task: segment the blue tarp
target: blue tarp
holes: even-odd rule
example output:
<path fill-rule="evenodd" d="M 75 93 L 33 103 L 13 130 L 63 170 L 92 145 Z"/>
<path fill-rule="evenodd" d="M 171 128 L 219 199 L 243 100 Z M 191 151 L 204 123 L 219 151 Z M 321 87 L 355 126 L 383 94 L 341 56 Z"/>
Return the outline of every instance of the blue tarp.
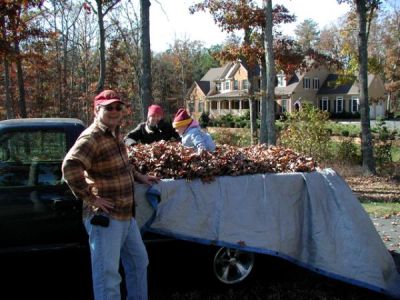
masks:
<path fill-rule="evenodd" d="M 381 239 L 369 217 L 345 181 L 333 169 L 326 169 L 321 171 L 308 173 L 261 174 L 232 177 L 228 176 L 217 177 L 212 183 L 204 183 L 200 180 L 163 180 L 148 190 L 139 184 L 136 188 L 137 215 L 139 223 L 146 230 L 185 240 L 234 248 L 281 257 L 294 263 L 330 277 L 396 297 L 400 299 L 400 277 L 392 257 Z"/>

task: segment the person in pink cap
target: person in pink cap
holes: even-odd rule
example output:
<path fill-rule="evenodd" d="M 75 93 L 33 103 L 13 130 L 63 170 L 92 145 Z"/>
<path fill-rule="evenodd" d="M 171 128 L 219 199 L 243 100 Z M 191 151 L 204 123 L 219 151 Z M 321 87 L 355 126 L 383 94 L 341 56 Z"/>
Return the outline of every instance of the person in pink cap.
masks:
<path fill-rule="evenodd" d="M 124 141 L 127 146 L 133 145 L 137 143 L 148 144 L 158 141 L 163 140 L 167 141 L 170 140 L 175 140 L 179 141 L 180 137 L 177 133 L 173 128 L 172 125 L 164 120 L 164 113 L 160 105 L 152 105 L 148 107 L 148 113 L 147 120 L 139 124 L 136 128 L 131 131 L 125 136 Z"/>
<path fill-rule="evenodd" d="M 203 151 L 213 152 L 216 147 L 214 142 L 210 134 L 203 131 L 200 127 L 199 123 L 190 116 L 184 108 L 180 108 L 175 115 L 172 125 L 181 137 L 182 145 L 186 147 L 196 148 L 198 155 Z"/>
<path fill-rule="evenodd" d="M 120 124 L 123 117 L 124 103 L 116 92 L 111 90 L 105 90 L 96 96 L 94 100 L 94 107 L 95 117 L 94 121 L 79 137 L 64 159 L 62 167 L 63 177 L 76 197 L 83 201 L 83 222 L 89 237 L 89 243 L 91 255 L 93 290 L 95 299 L 120 299 L 120 289 L 121 277 L 119 271 L 120 259 L 124 268 L 127 295 L 127 299 L 147 299 L 147 276 L 148 256 L 135 218 L 134 179 L 149 185 L 159 180 L 158 178 L 141 174 L 135 171 L 129 163 L 127 150 L 120 135 Z"/>

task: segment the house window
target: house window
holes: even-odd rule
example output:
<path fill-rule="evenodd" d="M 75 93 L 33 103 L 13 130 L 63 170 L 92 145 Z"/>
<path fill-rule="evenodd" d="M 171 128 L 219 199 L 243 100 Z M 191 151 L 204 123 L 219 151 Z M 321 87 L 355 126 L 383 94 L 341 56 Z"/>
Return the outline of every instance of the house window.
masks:
<path fill-rule="evenodd" d="M 216 85 L 217 89 L 217 91 L 221 91 L 221 84 L 219 81 Z"/>
<path fill-rule="evenodd" d="M 242 103 L 242 109 L 249 109 L 249 100 L 243 100 Z"/>
<path fill-rule="evenodd" d="M 343 111 L 343 97 L 336 97 L 336 113 L 342 113 Z"/>
<path fill-rule="evenodd" d="M 321 110 L 324 111 L 328 111 L 329 103 L 328 105 L 329 99 L 327 97 L 323 97 L 322 99 L 321 106 Z"/>
<path fill-rule="evenodd" d="M 238 109 L 240 108 L 240 104 L 238 100 L 233 100 L 231 103 L 231 109 L 239 110 Z"/>
<path fill-rule="evenodd" d="M 351 101 L 351 112 L 354 113 L 359 111 L 359 101 L 358 97 L 354 96 L 352 96 Z"/>
<path fill-rule="evenodd" d="M 225 81 L 225 90 L 230 90 L 230 82 L 229 81 Z"/>
<path fill-rule="evenodd" d="M 242 79 L 242 89 L 244 90 L 248 89 L 248 80 L 244 79 L 243 81 Z"/>
<path fill-rule="evenodd" d="M 188 104 L 189 111 L 192 112 L 194 111 L 194 102 L 190 101 Z"/>
<path fill-rule="evenodd" d="M 303 80 L 303 88 L 306 89 L 310 89 L 310 78 L 306 77 L 304 77 Z"/>
<path fill-rule="evenodd" d="M 234 80 L 234 90 L 238 90 L 239 88 L 239 81 L 238 80 Z"/>
<path fill-rule="evenodd" d="M 204 104 L 205 103 L 201 102 L 199 104 L 199 111 L 200 113 L 204 111 Z"/>
<path fill-rule="evenodd" d="M 255 91 L 260 91 L 262 83 L 262 81 L 263 80 L 259 79 L 257 81 L 258 86 L 255 87 Z"/>
<path fill-rule="evenodd" d="M 278 85 L 276 86 L 281 87 L 285 87 L 286 85 L 285 75 L 283 74 L 279 74 L 277 75 Z"/>
<path fill-rule="evenodd" d="M 286 112 L 287 110 L 287 99 L 282 99 L 281 104 L 282 108 L 282 112 Z"/>
<path fill-rule="evenodd" d="M 313 88 L 314 90 L 318 90 L 320 85 L 320 83 L 319 78 L 314 78 L 313 81 Z"/>

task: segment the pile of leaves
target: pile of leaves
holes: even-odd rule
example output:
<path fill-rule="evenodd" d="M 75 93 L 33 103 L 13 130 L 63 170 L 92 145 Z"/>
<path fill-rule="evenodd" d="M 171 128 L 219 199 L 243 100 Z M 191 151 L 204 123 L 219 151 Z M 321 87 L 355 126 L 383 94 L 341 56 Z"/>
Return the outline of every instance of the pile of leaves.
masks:
<path fill-rule="evenodd" d="M 129 148 L 129 155 L 130 161 L 139 172 L 146 174 L 157 176 L 161 178 L 186 179 L 200 178 L 204 181 L 210 181 L 216 176 L 234 176 L 262 173 L 310 172 L 316 170 L 317 164 L 312 158 L 308 157 L 302 156 L 291 150 L 280 147 L 260 145 L 245 147 L 240 147 L 225 145 L 219 145 L 215 152 L 211 153 L 204 151 L 199 155 L 191 148 L 183 147 L 179 142 L 169 142 L 161 141 L 150 144 L 138 144 Z"/>

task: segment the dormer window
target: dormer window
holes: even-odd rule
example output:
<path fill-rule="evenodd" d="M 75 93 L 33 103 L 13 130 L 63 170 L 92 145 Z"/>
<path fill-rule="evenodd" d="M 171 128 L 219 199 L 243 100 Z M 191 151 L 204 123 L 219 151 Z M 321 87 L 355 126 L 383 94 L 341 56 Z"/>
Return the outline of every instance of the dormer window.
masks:
<path fill-rule="evenodd" d="M 284 87 L 286 86 L 286 82 L 285 75 L 282 73 L 281 73 L 277 75 L 278 85 L 276 86 L 280 87 Z"/>
<path fill-rule="evenodd" d="M 221 91 L 221 84 L 219 81 L 216 85 L 217 89 L 217 91 Z"/>

